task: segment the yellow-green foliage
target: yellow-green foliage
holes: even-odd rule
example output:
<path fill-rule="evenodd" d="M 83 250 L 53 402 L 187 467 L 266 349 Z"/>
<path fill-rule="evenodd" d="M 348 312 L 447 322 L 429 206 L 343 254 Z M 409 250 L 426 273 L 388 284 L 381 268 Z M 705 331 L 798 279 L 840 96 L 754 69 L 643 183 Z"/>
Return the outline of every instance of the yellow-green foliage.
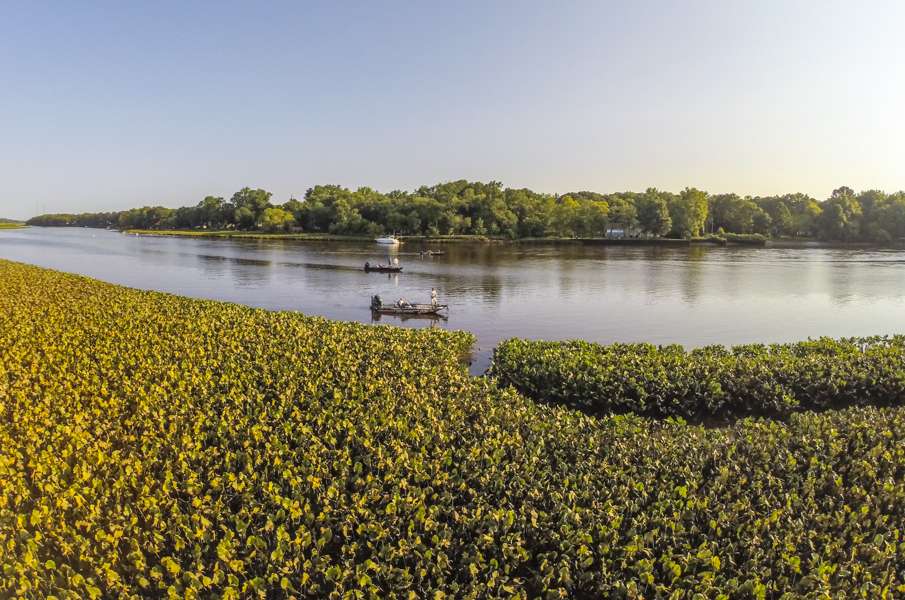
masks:
<path fill-rule="evenodd" d="M 0 229 L 17 229 L 25 227 L 23 223 L 11 222 L 6 222 L 0 221 Z"/>
<path fill-rule="evenodd" d="M 723 346 L 713 345 L 687 351 L 679 345 L 657 346 L 645 343 L 601 345 L 578 340 L 557 342 L 512 339 L 504 341 L 494 351 L 492 374 L 533 399 L 572 406 L 594 414 L 630 412 L 655 416 L 677 416 L 685 418 L 720 418 L 749 415 L 782 417 L 796 411 L 863 405 L 905 406 L 905 335 L 840 339 L 824 338 L 788 344 Z"/>
<path fill-rule="evenodd" d="M 905 555 L 905 413 L 900 409 L 861 408 L 829 413 L 792 415 L 786 423 L 745 419 L 723 430 L 634 417 L 592 418 L 567 409 L 541 406 L 485 380 L 470 378 L 456 359 L 472 342 L 471 335 L 356 325 L 133 290 L 0 260 L 0 597 L 240 597 L 261 596 L 397 598 L 508 597 L 777 597 L 784 591 L 811 597 L 894 597 L 905 593 L 901 569 Z"/>

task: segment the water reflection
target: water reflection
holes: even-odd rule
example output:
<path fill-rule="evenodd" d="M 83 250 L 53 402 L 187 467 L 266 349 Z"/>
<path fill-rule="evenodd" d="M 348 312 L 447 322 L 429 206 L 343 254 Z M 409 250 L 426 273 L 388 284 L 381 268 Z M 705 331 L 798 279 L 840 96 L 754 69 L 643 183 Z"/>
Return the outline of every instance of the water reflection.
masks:
<path fill-rule="evenodd" d="M 429 327 L 439 327 L 441 323 L 448 320 L 448 316 L 437 314 L 433 315 L 429 314 L 412 315 L 394 314 L 384 314 L 377 312 L 371 311 L 371 323 L 381 323 L 393 325 L 407 322 L 418 323 L 422 323 Z"/>
<path fill-rule="evenodd" d="M 370 243 L 304 243 L 282 240 L 239 240 L 129 236 L 107 231 L 79 229 L 28 229 L 0 231 L 0 257 L 81 273 L 112 282 L 198 297 L 228 300 L 273 309 L 288 309 L 335 318 L 411 327 L 439 327 L 470 330 L 477 335 L 476 370 L 486 366 L 492 348 L 499 340 L 513 336 L 554 339 L 581 338 L 604 342 L 641 340 L 689 345 L 791 340 L 821 335 L 862 335 L 905 331 L 905 252 L 817 248 L 621 247 L 533 244 L 471 244 L 380 246 Z M 432 286 L 450 306 L 449 320 L 400 319 L 394 316 L 373 317 L 368 307 L 371 294 L 428 302 Z M 397 256 L 404 268 L 402 274 L 364 273 L 364 261 L 378 262 Z M 440 257 L 419 254 L 425 248 L 444 252 Z"/>
<path fill-rule="evenodd" d="M 206 278 L 211 279 L 219 279 L 226 275 L 227 271 L 228 259 L 223 256 L 204 254 L 196 254 L 196 265 Z"/>
<path fill-rule="evenodd" d="M 688 248 L 685 260 L 683 276 L 681 280 L 682 297 L 685 302 L 692 303 L 697 299 L 703 277 L 704 259 L 704 248 L 701 246 L 692 246 Z"/>

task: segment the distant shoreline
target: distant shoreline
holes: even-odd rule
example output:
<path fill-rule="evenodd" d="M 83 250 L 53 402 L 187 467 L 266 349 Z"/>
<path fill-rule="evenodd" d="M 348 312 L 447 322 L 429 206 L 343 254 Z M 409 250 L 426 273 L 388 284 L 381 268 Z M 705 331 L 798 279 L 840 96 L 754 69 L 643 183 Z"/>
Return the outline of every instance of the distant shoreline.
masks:
<path fill-rule="evenodd" d="M 760 237 L 740 237 L 736 239 L 715 236 L 687 239 L 661 238 L 574 238 L 552 237 L 514 239 L 476 235 L 455 235 L 451 236 L 397 236 L 402 243 L 419 242 L 429 244 L 476 243 L 533 244 L 537 243 L 554 244 L 633 246 L 680 246 L 703 245 L 742 245 L 765 246 L 768 240 Z M 374 238 L 370 236 L 359 236 L 316 233 L 273 233 L 226 230 L 207 231 L 191 230 L 162 230 L 128 229 L 121 232 L 128 235 L 168 237 L 192 237 L 242 239 L 274 239 L 304 241 L 339 241 L 372 242 Z"/>
<path fill-rule="evenodd" d="M 194 237 L 217 238 L 262 239 L 278 239 L 304 241 L 373 241 L 373 237 L 367 236 L 356 236 L 319 233 L 274 233 L 227 230 L 206 231 L 200 230 L 161 230 L 127 229 L 120 232 L 127 235 L 167 237 Z"/>
<path fill-rule="evenodd" d="M 426 236 L 396 236 L 404 243 L 438 244 L 479 243 L 516 245 L 521 244 L 529 245 L 534 244 L 605 246 L 663 246 L 667 247 L 712 246 L 741 246 L 797 249 L 824 248 L 903 249 L 904 241 L 885 243 L 863 241 L 851 242 L 820 240 L 813 238 L 767 238 L 760 236 L 743 236 L 728 234 L 724 238 L 717 235 L 687 239 L 665 238 L 566 238 L 562 237 L 520 238 L 514 239 L 476 235 Z M 375 237 L 370 236 L 299 232 L 293 233 L 270 233 L 258 231 L 218 230 L 185 230 L 111 229 L 123 234 L 158 237 L 182 237 L 263 240 L 284 240 L 306 242 L 373 242 Z M 19 229 L 39 227 L 13 223 L 0 223 L 0 229 Z M 86 227 L 70 226 L 79 229 Z M 46 226 L 51 229 L 58 226 Z"/>

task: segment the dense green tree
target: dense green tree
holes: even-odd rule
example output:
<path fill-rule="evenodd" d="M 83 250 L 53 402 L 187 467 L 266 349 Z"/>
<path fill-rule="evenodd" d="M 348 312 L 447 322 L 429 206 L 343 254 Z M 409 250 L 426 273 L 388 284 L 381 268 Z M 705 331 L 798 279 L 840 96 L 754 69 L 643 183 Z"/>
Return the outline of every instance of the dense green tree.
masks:
<path fill-rule="evenodd" d="M 574 233 L 582 237 L 603 237 L 607 235 L 608 230 L 611 225 L 610 218 L 610 208 L 607 202 L 603 201 L 597 201 L 586 198 L 579 198 L 576 213 L 573 218 L 574 226 Z M 626 214 L 628 217 L 628 210 Z"/>
<path fill-rule="evenodd" d="M 676 237 L 686 238 L 699 236 L 703 231 L 707 219 L 708 205 L 707 194 L 695 188 L 686 188 L 669 203 L 669 210 L 672 223 L 672 234 Z"/>
<path fill-rule="evenodd" d="M 757 208 L 752 217 L 752 227 L 751 232 L 756 234 L 769 235 L 772 227 L 772 218 L 764 210 Z"/>
<path fill-rule="evenodd" d="M 887 196 L 884 192 L 877 190 L 866 190 L 868 191 L 863 191 L 856 196 L 858 204 L 861 206 L 862 213 L 866 218 L 876 208 L 881 207 L 885 202 Z M 853 194 L 855 192 L 848 190 Z"/>
<path fill-rule="evenodd" d="M 260 224 L 262 219 L 264 210 L 271 207 L 270 201 L 272 194 L 262 189 L 253 189 L 246 187 L 235 193 L 231 199 L 231 203 L 234 208 L 235 222 L 243 228 L 250 228 Z"/>
<path fill-rule="evenodd" d="M 833 191 L 832 196 L 824 204 L 818 223 L 818 231 L 821 238 L 826 240 L 853 241 L 860 237 L 862 209 L 853 191 L 847 187 L 842 187 Z"/>
<path fill-rule="evenodd" d="M 207 196 L 198 204 L 195 219 L 202 226 L 208 228 L 221 228 L 227 219 L 224 214 L 224 199 L 221 197 Z"/>
<path fill-rule="evenodd" d="M 709 201 L 708 215 L 709 231 L 721 230 L 744 234 L 755 233 L 768 234 L 772 220 L 759 204 L 747 197 L 742 198 L 735 194 L 720 194 L 710 196 Z"/>
<path fill-rule="evenodd" d="M 294 198 L 292 198 L 279 207 L 291 214 L 293 218 L 293 225 L 300 226 L 303 221 L 303 217 L 304 203 Z"/>
<path fill-rule="evenodd" d="M 234 216 L 235 221 L 238 226 L 243 229 L 250 229 L 256 226 L 256 215 L 252 209 L 246 206 L 242 206 L 235 209 Z"/>
<path fill-rule="evenodd" d="M 791 235 L 800 237 L 813 236 L 817 235 L 818 220 L 822 212 L 822 207 L 815 199 L 803 194 L 793 194 L 782 197 L 793 216 L 793 231 Z"/>
<path fill-rule="evenodd" d="M 118 226 L 120 216 L 122 212 L 102 212 L 100 213 L 83 213 L 79 214 L 61 213 L 44 214 L 33 217 L 26 222 L 28 225 L 52 227 L 90 227 L 99 228 L 114 227 Z"/>
<path fill-rule="evenodd" d="M 337 185 L 319 185 L 309 189 L 302 200 L 292 198 L 278 207 L 271 204 L 272 194 L 262 189 L 242 188 L 228 201 L 216 196 L 207 196 L 196 205 L 178 208 L 144 207 L 118 212 L 38 215 L 27 222 L 32 225 L 140 228 L 283 230 L 299 226 L 306 231 L 369 236 L 384 233 L 407 235 L 487 235 L 511 238 L 557 236 L 564 237 L 601 237 L 622 229 L 627 235 L 694 237 L 704 232 L 761 233 L 774 236 L 809 237 L 843 241 L 893 241 L 905 238 L 905 194 L 868 190 L 856 195 L 850 188 L 839 188 L 823 204 L 804 194 L 749 198 L 731 194 L 709 195 L 691 187 L 676 195 L 651 188 L 642 193 L 624 192 L 605 194 L 589 191 L 573 192 L 559 196 L 538 193 L 528 189 L 504 188 L 500 182 L 472 182 L 460 180 L 422 187 L 412 192 L 396 190 L 383 194 L 365 186 L 353 191 Z"/>
<path fill-rule="evenodd" d="M 295 219 L 292 213 L 282 208 L 270 207 L 263 210 L 261 226 L 263 230 L 271 232 L 283 231 L 287 231 L 295 224 Z"/>
<path fill-rule="evenodd" d="M 858 199 L 862 209 L 861 238 L 883 242 L 888 242 L 905 238 L 905 193 L 901 192 L 887 196 L 881 192 L 873 191 L 859 194 Z"/>
<path fill-rule="evenodd" d="M 544 237 L 550 225 L 550 221 L 556 201 L 555 197 L 551 195 L 539 194 L 527 189 L 506 189 L 504 193 L 506 197 L 506 203 L 515 214 L 518 224 L 517 237 Z"/>
<path fill-rule="evenodd" d="M 623 197 L 614 195 L 604 202 L 608 207 L 609 228 L 622 230 L 625 236 L 631 235 L 637 226 L 637 209 L 632 201 Z"/>
<path fill-rule="evenodd" d="M 775 237 L 795 235 L 794 230 L 794 219 L 788 203 L 782 197 L 770 197 L 768 198 L 755 198 L 754 201 L 770 218 L 769 234 Z"/>
<path fill-rule="evenodd" d="M 883 222 L 890 239 L 899 240 L 905 239 L 905 192 L 900 191 L 887 197 L 878 219 Z"/>
<path fill-rule="evenodd" d="M 672 227 L 672 223 L 667 202 L 666 196 L 654 188 L 649 188 L 644 194 L 639 196 L 636 201 L 637 219 L 639 227 L 645 234 L 656 237 L 666 235 Z"/>
<path fill-rule="evenodd" d="M 198 211 L 197 207 L 181 207 L 176 209 L 170 218 L 167 227 L 178 229 L 190 229 L 198 226 L 200 220 L 197 216 Z"/>
<path fill-rule="evenodd" d="M 123 212 L 119 214 L 118 223 L 119 227 L 125 229 L 151 229 L 158 228 L 167 224 L 175 211 L 172 209 L 160 206 L 154 207 L 145 207 L 132 209 Z"/>

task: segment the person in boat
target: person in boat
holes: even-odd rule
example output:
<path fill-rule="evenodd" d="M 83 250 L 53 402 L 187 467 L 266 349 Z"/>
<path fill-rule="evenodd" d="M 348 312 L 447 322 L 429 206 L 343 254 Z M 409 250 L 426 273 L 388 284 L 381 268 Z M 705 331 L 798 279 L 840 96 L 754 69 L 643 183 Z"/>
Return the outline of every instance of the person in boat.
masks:
<path fill-rule="evenodd" d="M 398 257 L 394 257 L 392 262 L 393 266 L 397 266 L 399 265 L 399 261 Z"/>
<path fill-rule="evenodd" d="M 431 288 L 431 305 L 435 307 L 438 305 L 438 301 L 437 292 L 435 288 Z"/>
<path fill-rule="evenodd" d="M 370 269 L 370 264 L 367 260 L 364 266 L 364 267 L 366 271 Z"/>
<path fill-rule="evenodd" d="M 400 298 L 397 302 L 397 306 L 400 308 L 407 308 L 411 306 L 411 304 L 404 298 Z"/>

